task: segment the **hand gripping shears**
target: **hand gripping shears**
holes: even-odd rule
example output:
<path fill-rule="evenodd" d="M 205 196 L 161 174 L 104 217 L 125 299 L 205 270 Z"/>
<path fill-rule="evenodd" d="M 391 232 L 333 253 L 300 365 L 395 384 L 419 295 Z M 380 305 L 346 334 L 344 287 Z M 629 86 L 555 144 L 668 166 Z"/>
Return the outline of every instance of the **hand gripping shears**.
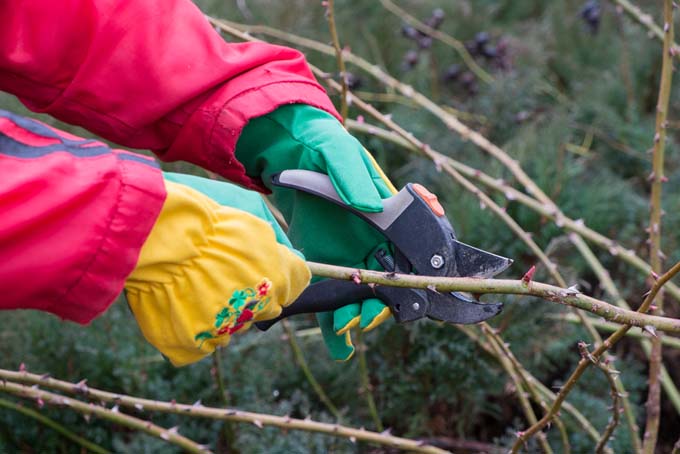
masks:
<path fill-rule="evenodd" d="M 387 249 L 380 249 L 374 254 L 377 260 L 387 272 L 447 277 L 469 277 L 490 278 L 500 273 L 512 264 L 512 260 L 468 245 L 458 241 L 454 231 L 437 197 L 421 185 L 410 183 L 392 197 L 383 200 L 383 211 L 378 213 L 367 213 L 354 209 L 342 201 L 327 175 L 305 170 L 287 170 L 273 176 L 272 183 L 277 186 L 299 190 L 325 199 L 353 213 L 379 231 L 393 246 L 393 255 Z M 296 300 L 284 309 L 277 319 L 255 323 L 259 329 L 266 330 L 278 321 L 294 314 L 326 312 L 370 298 L 378 298 L 389 307 L 396 321 L 402 323 L 427 317 L 434 320 L 455 324 L 474 324 L 495 316 L 502 310 L 502 303 L 482 303 L 456 292 L 441 293 L 431 289 L 418 289 L 362 284 L 347 280 L 326 279 L 308 286 Z"/>

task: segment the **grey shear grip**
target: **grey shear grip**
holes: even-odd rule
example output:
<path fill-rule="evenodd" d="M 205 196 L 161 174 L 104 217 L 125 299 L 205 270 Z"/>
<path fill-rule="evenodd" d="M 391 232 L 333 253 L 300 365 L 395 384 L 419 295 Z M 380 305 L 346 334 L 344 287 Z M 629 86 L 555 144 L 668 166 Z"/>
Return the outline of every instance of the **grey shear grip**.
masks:
<path fill-rule="evenodd" d="M 405 189 L 387 199 L 383 199 L 383 211 L 378 213 L 369 213 L 354 209 L 343 201 L 327 175 L 312 171 L 295 169 L 297 170 L 286 170 L 273 177 L 273 182 L 277 186 L 300 190 L 323 198 L 352 211 L 357 215 L 363 218 L 381 231 L 386 230 L 403 212 L 413 201 L 413 196 Z"/>

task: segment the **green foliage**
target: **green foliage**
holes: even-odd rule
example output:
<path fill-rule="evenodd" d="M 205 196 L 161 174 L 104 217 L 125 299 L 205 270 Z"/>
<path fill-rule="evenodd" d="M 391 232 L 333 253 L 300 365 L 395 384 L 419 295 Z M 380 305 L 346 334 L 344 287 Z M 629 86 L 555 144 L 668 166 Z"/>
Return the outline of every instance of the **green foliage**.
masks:
<path fill-rule="evenodd" d="M 440 103 L 477 116 L 468 122 L 510 153 L 565 213 L 645 256 L 649 163 L 660 62 L 660 43 L 646 38 L 645 31 L 620 15 L 605 1 L 598 34 L 591 33 L 579 17 L 580 3 L 572 0 L 545 2 L 531 0 L 462 2 L 400 1 L 399 5 L 423 20 L 438 6 L 447 14 L 441 29 L 466 42 L 482 30 L 490 33 L 493 41 L 508 39 L 512 65 L 503 72 L 484 59 L 478 60 L 496 79 L 489 85 L 477 81 L 477 94 L 468 93 L 459 83 L 442 81 L 441 75 L 449 65 L 462 63 L 453 50 L 436 41 L 411 70 L 403 69 L 404 54 L 415 46 L 400 35 L 401 21 L 385 12 L 375 0 L 338 0 L 336 5 L 341 41 L 359 54 Z M 526 425 L 509 380 L 498 363 L 457 329 L 428 322 L 399 327 L 390 321 L 366 336 L 370 376 L 382 423 L 396 434 L 412 437 L 444 437 L 479 440 L 508 447 Z M 87 377 L 90 386 L 157 399 L 221 405 L 208 360 L 177 370 L 145 343 L 123 301 L 87 327 L 61 322 L 46 314 L 23 312 L 4 313 L 0 322 L 0 367 L 17 369 L 22 362 L 30 370 L 75 382 Z M 233 338 L 232 345 L 221 353 L 231 405 L 245 410 L 333 421 L 303 376 L 278 328 L 264 334 L 253 332 Z M 519 276 L 538 260 L 490 211 L 481 208 L 477 199 L 443 176 L 427 161 L 368 135 L 360 137 L 398 184 L 418 180 L 437 192 L 463 241 L 517 259 L 508 275 Z M 588 338 L 583 329 L 545 318 L 564 309 L 535 299 L 503 297 L 507 310 L 494 322 L 520 361 L 547 386 L 560 387 L 579 359 L 576 342 Z M 432 147 L 514 184 L 507 170 L 469 142 L 463 141 L 430 115 L 407 104 L 376 102 L 377 106 Z M 343 414 L 344 424 L 374 428 L 359 386 L 356 361 L 339 365 L 328 360 L 319 336 L 311 336 L 302 343 L 313 372 Z M 595 296 L 606 297 L 578 253 L 564 241 L 562 230 L 536 213 L 496 194 L 492 197 L 549 252 L 567 277 Z M 235 424 L 236 446 L 241 452 L 364 452 L 368 447 L 325 436 Z M 246 3 L 253 20 L 326 42 L 330 41 L 320 2 L 254 0 Z M 118 452 L 175 452 L 163 442 L 95 419 L 88 422 L 68 411 L 46 408 L 41 411 L 94 442 Z M 51 431 L 20 415 L 0 410 L 0 452 L 78 452 L 76 448 Z M 600 431 L 606 426 L 610 401 L 607 384 L 599 370 L 588 371 L 569 399 Z M 618 366 L 640 422 L 646 377 L 639 348 L 630 341 L 617 348 Z M 222 423 L 145 413 L 139 415 L 167 427 L 179 425 L 181 434 L 214 447 L 220 444 Z M 676 131 L 669 128 L 668 154 L 669 182 L 664 189 L 667 226 L 680 223 L 680 178 L 677 174 Z M 636 306 L 645 287 L 641 277 L 600 250 L 598 254 L 628 300 Z M 208 13 L 243 22 L 243 12 L 234 3 L 205 0 L 198 3 Z M 594 444 L 570 417 L 564 417 L 574 452 L 592 452 Z M 671 261 L 680 259 L 680 230 L 666 229 L 663 243 Z M 629 436 L 622 422 L 610 446 L 617 452 L 630 452 Z M 369 76 L 350 68 L 361 80 L 361 92 L 390 93 Z M 334 73 L 334 60 L 306 50 L 309 60 Z M 30 114 L 7 95 L 0 95 L 0 108 Z M 167 169 L 202 174 L 200 170 L 182 163 L 165 165 Z M 547 434 L 556 453 L 562 444 L 554 426 Z M 298 328 L 314 326 L 310 318 L 295 321 Z M 641 2 L 646 11 L 658 13 L 656 3 Z M 540 267 L 535 278 L 548 282 L 550 276 Z M 678 94 L 674 89 L 670 106 L 677 106 Z M 88 132 L 61 125 L 84 136 Z"/>

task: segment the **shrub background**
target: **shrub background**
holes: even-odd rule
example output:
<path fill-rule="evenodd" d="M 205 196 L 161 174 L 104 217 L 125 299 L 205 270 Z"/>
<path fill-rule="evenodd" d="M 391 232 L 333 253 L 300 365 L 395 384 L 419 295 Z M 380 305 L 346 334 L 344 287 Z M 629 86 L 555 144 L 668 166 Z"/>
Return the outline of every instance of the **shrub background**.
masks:
<path fill-rule="evenodd" d="M 336 15 L 342 44 L 438 102 L 464 113 L 463 120 L 510 153 L 565 213 L 646 257 L 650 160 L 661 60 L 661 44 L 607 3 L 556 0 L 398 1 L 399 5 L 423 21 L 438 7 L 445 13 L 440 29 L 465 42 L 473 42 L 480 32 L 488 33 L 490 46 L 506 45 L 505 58 L 478 57 L 477 62 L 494 76 L 492 84 L 470 79 L 456 52 L 438 41 L 418 52 L 418 61 L 406 70 L 405 59 L 418 45 L 402 35 L 402 20 L 386 12 L 376 0 L 336 0 Z M 365 336 L 371 381 L 382 423 L 396 434 L 417 438 L 469 439 L 509 447 L 515 432 L 527 427 L 508 378 L 497 363 L 456 329 L 425 321 L 401 327 L 389 322 Z M 74 382 L 87 377 L 90 386 L 127 394 L 190 403 L 201 399 L 204 404 L 220 405 L 211 358 L 180 370 L 172 367 L 144 341 L 123 299 L 86 328 L 39 313 L 19 311 L 0 314 L 0 368 L 17 369 L 23 362 L 28 370 Z M 230 346 L 220 352 L 231 405 L 245 410 L 333 421 L 297 366 L 280 327 L 264 334 L 254 331 L 234 337 Z M 371 136 L 358 135 L 399 187 L 410 180 L 422 183 L 438 194 L 461 240 L 515 259 L 506 276 L 519 277 L 538 260 L 478 200 L 438 173 L 431 163 Z M 579 359 L 576 342 L 588 338 L 580 328 L 550 317 L 565 311 L 560 305 L 507 295 L 505 312 L 493 321 L 522 363 L 547 386 L 559 387 Z M 371 102 L 433 147 L 511 183 L 513 176 L 473 145 L 448 131 L 437 119 L 385 89 L 377 82 L 350 65 L 356 92 L 382 93 L 389 102 Z M 197 3 L 206 13 L 240 22 L 260 23 L 326 42 L 331 41 L 320 1 L 246 1 L 247 12 L 233 1 L 204 0 Z M 329 361 L 319 334 L 300 339 L 313 372 L 343 414 L 343 424 L 375 429 L 361 393 L 356 360 L 341 365 Z M 492 196 L 546 249 L 568 280 L 594 296 L 607 299 L 594 276 L 560 230 L 534 212 L 496 195 Z M 234 452 L 390 452 L 316 434 L 231 424 L 236 443 Z M 77 413 L 44 407 L 43 412 L 83 436 L 117 452 L 174 452 L 174 448 L 158 440 L 94 419 L 86 422 Z M 662 246 L 671 264 L 680 260 L 678 139 L 678 88 L 672 92 L 666 159 L 668 182 L 664 187 L 663 203 L 665 211 Z M 79 452 L 79 448 L 22 415 L 4 409 L 0 411 L 0 452 Z M 644 421 L 647 373 L 645 357 L 636 341 L 625 340 L 613 350 L 640 423 Z M 608 423 L 610 400 L 607 385 L 599 371 L 589 370 L 569 398 L 600 431 Z M 222 423 L 173 416 L 144 414 L 165 427 L 179 425 L 182 434 L 226 453 Z M 647 287 L 639 274 L 597 250 L 627 300 L 635 307 Z M 659 452 L 668 451 L 679 435 L 680 419 L 664 399 Z M 0 108 L 30 115 L 82 135 L 87 132 L 26 111 L 12 96 L 1 94 Z M 591 452 L 594 444 L 565 416 L 573 452 Z M 680 353 L 665 348 L 665 362 L 676 383 L 680 382 Z M 623 421 L 610 444 L 616 453 L 630 451 Z M 309 60 L 330 73 L 336 72 L 334 59 L 308 51 Z M 583 9 L 596 3 L 602 8 L 597 29 L 582 17 Z M 660 22 L 661 3 L 639 0 L 637 4 Z M 165 169 L 206 175 L 204 171 L 183 163 L 170 163 Z M 313 317 L 294 319 L 296 329 L 315 327 Z M 559 434 L 553 429 L 548 434 L 552 446 L 560 452 Z M 667 315 L 680 316 L 677 302 L 667 305 Z M 535 280 L 550 281 L 549 275 L 539 267 Z M 452 64 L 462 68 L 456 80 L 451 80 Z"/>

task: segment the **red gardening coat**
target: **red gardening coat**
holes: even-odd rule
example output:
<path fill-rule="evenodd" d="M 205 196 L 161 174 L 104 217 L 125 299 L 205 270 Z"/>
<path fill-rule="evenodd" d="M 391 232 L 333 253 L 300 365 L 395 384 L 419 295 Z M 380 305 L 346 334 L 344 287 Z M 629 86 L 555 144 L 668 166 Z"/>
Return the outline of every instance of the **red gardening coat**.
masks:
<path fill-rule="evenodd" d="M 306 103 L 337 115 L 330 101 L 309 70 L 302 54 L 292 49 L 261 43 L 227 44 L 189 0 L 24 0 L 0 2 L 0 89 L 15 94 L 28 108 L 86 128 L 102 137 L 128 147 L 153 150 L 161 159 L 190 161 L 250 188 L 261 188 L 260 184 L 247 176 L 233 153 L 240 132 L 249 119 L 266 114 L 284 103 Z M 121 291 L 126 277 L 133 270 L 141 247 L 160 211 L 165 195 L 161 174 L 152 159 L 65 134 L 37 122 L 0 110 L 0 309 L 30 308 L 48 311 L 70 320 L 85 324 L 104 311 Z"/>

